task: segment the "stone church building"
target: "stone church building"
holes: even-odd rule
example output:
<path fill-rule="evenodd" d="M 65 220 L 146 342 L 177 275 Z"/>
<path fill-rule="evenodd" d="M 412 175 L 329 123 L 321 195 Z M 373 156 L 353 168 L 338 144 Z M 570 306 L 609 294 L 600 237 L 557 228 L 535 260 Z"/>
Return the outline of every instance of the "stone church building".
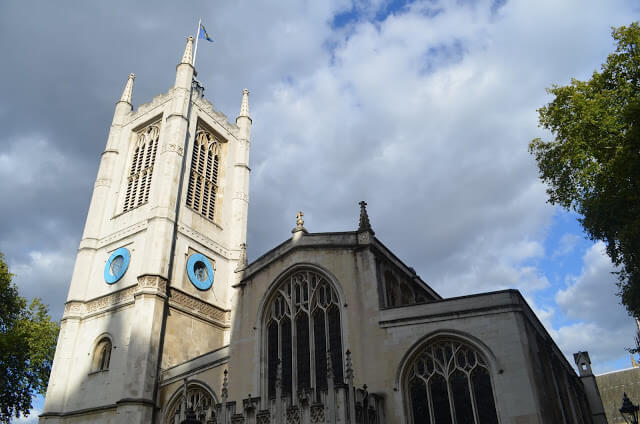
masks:
<path fill-rule="evenodd" d="M 70 285 L 41 423 L 159 423 L 275 424 L 312 423 L 521 424 L 548 423 L 587 424 L 604 422 L 598 395 L 589 395 L 589 380 L 578 376 L 518 290 L 508 290 L 444 299 L 375 236 L 363 201 L 354 212 L 354 231 L 310 234 L 305 228 L 301 213 L 289 239 L 248 264 L 246 257 L 246 235 L 249 194 L 251 120 L 247 90 L 243 91 L 240 112 L 233 123 L 214 109 L 196 80 L 192 57 L 193 37 L 189 37 L 172 89 L 134 110 L 131 103 L 134 78 L 131 74 L 116 108 L 100 165 Z"/>

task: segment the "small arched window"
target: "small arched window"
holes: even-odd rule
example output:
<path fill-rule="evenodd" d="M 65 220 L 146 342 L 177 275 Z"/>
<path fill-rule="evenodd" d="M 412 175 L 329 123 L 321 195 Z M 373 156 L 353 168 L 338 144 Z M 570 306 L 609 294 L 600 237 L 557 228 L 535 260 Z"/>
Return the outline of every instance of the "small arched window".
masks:
<path fill-rule="evenodd" d="M 129 173 L 127 181 L 127 186 L 123 210 L 125 212 L 140 206 L 148 201 L 159 138 L 160 127 L 160 123 L 157 122 L 146 127 L 137 133 L 135 145 Z"/>
<path fill-rule="evenodd" d="M 96 345 L 94 351 L 92 365 L 92 372 L 104 371 L 108 370 L 110 361 L 112 347 L 112 343 L 108 337 L 103 337 Z"/>
<path fill-rule="evenodd" d="M 276 382 L 279 363 L 281 367 L 281 383 L 282 393 L 286 395 L 298 392 L 305 389 L 326 389 L 328 384 L 327 377 L 328 352 L 331 356 L 331 360 L 334 382 L 341 383 L 343 378 L 342 338 L 340 304 L 336 290 L 325 276 L 313 270 L 298 270 L 284 278 L 277 286 L 271 301 L 266 305 L 264 324 L 266 339 L 266 375 L 268 396 L 273 399 L 276 395 Z"/>
<path fill-rule="evenodd" d="M 220 147 L 221 141 L 215 137 L 212 133 L 200 127 L 196 133 L 192 156 L 191 168 L 190 172 L 186 203 L 188 207 L 210 220 L 214 220 L 215 216 L 215 207 L 218 188 L 218 174 L 220 158 Z"/>
<path fill-rule="evenodd" d="M 473 424 L 497 424 L 498 422 L 488 363 L 482 354 L 468 344 L 455 340 L 443 339 L 430 344 L 423 348 L 411 363 L 406 374 L 405 389 L 409 406 L 410 422 L 416 424 L 433 423 L 442 424 L 466 423 Z"/>

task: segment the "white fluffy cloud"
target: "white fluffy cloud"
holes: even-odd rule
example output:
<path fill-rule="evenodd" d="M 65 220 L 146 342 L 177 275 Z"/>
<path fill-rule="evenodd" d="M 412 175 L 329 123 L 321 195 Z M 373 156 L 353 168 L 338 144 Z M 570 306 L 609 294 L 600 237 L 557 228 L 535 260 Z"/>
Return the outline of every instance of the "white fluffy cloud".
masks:
<path fill-rule="evenodd" d="M 636 327 L 633 319 L 627 315 L 617 296 L 616 276 L 612 274 L 615 269 L 604 250 L 604 244 L 600 242 L 588 249 L 583 258 L 583 269 L 579 276 L 568 279 L 568 286 L 558 291 L 555 300 L 559 310 L 570 320 L 571 324 L 558 326 L 556 340 L 566 353 L 589 349 L 595 372 L 609 371 L 614 360 L 624 355 L 625 348 L 632 347 L 635 335 Z"/>

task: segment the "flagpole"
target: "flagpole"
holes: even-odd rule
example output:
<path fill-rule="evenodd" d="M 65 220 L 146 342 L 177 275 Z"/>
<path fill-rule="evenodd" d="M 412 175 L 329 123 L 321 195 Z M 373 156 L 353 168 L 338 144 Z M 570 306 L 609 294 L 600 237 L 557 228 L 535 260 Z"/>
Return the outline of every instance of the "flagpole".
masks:
<path fill-rule="evenodd" d="M 195 63 L 197 51 L 199 35 L 201 26 L 201 19 L 199 19 L 198 28 L 197 28 L 194 52 L 193 57 L 192 65 L 194 68 L 195 70 Z"/>

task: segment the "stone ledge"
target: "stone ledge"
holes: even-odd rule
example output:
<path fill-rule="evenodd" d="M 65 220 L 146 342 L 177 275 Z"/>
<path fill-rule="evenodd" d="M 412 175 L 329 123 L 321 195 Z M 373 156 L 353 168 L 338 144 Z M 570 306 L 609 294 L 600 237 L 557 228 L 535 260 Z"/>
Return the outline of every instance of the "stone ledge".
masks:
<path fill-rule="evenodd" d="M 166 289 L 166 280 L 160 276 L 147 274 L 138 277 L 138 283 L 134 285 L 103 296 L 86 301 L 81 301 L 73 300 L 66 303 L 63 314 L 62 320 L 69 319 L 85 319 L 101 313 L 120 308 L 134 303 L 136 295 L 143 294 L 150 294 L 165 297 Z"/>

